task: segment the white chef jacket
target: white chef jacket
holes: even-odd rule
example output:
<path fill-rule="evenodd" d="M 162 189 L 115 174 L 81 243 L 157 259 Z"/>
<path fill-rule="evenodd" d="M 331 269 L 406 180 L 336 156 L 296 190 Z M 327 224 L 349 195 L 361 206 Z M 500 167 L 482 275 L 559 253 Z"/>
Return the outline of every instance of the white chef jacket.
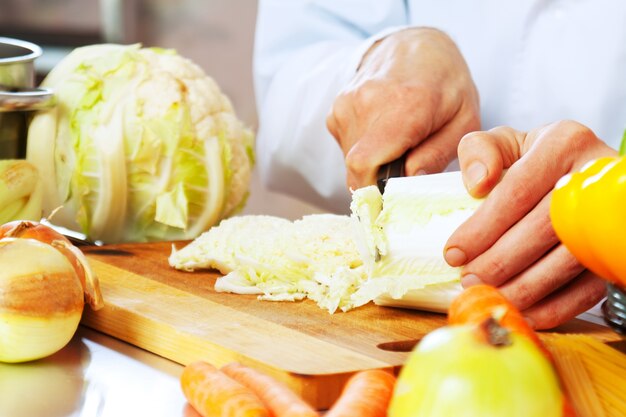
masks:
<path fill-rule="evenodd" d="M 255 40 L 254 75 L 259 125 L 257 140 L 258 169 L 267 188 L 290 194 L 331 211 L 347 212 L 350 200 L 343 155 L 337 143 L 327 130 L 325 121 L 337 93 L 351 79 L 363 54 L 376 39 L 405 26 L 428 26 L 443 30 L 456 42 L 467 62 L 480 95 L 482 130 L 505 124 L 522 131 L 563 119 L 575 120 L 588 126 L 604 141 L 617 149 L 626 124 L 626 0 L 432 0 L 260 0 Z"/>

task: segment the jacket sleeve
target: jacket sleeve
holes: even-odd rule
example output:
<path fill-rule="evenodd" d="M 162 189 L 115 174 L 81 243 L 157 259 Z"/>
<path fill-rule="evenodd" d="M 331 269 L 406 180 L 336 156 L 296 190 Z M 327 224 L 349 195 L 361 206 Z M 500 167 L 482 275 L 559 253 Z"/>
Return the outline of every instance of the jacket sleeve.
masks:
<path fill-rule="evenodd" d="M 346 184 L 346 174 L 343 155 L 340 148 L 326 127 L 326 119 L 336 95 L 350 80 L 360 62 L 362 55 L 374 41 L 407 24 L 407 9 L 403 0 L 260 0 L 258 8 L 254 53 L 254 81 L 259 124 L 257 147 L 258 168 L 263 184 L 270 189 L 289 194 L 330 211 L 348 212 L 350 197 Z"/>

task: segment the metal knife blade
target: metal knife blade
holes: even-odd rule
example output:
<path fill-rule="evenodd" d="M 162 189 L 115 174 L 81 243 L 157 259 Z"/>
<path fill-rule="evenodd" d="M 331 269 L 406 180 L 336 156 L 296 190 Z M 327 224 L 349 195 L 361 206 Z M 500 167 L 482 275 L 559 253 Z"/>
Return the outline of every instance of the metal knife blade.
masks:
<path fill-rule="evenodd" d="M 377 177 L 377 185 L 380 192 L 382 195 L 384 192 L 385 186 L 389 178 L 397 177 L 401 177 L 405 176 L 405 171 L 406 153 L 399 158 L 393 161 L 386 164 L 382 165 L 379 169 Z"/>
<path fill-rule="evenodd" d="M 42 219 L 41 223 L 60 233 L 70 240 L 70 242 L 76 246 L 102 246 L 104 242 L 97 240 L 90 240 L 85 234 L 56 225 L 52 223 L 46 219 Z"/>

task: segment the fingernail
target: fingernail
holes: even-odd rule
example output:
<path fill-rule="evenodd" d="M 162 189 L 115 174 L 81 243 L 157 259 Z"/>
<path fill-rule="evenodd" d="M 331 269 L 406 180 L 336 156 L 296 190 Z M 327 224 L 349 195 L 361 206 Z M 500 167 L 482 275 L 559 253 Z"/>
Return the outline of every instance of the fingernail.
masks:
<path fill-rule="evenodd" d="M 467 261 L 467 257 L 463 251 L 455 247 L 451 247 L 446 250 L 444 256 L 445 261 L 451 266 L 455 267 L 463 265 Z"/>
<path fill-rule="evenodd" d="M 416 172 L 416 176 L 427 175 L 427 173 L 424 169 L 420 169 Z"/>
<path fill-rule="evenodd" d="M 536 329 L 536 326 L 535 321 L 531 318 L 527 316 L 524 316 L 525 321 L 528 323 L 531 328 Z"/>
<path fill-rule="evenodd" d="M 479 162 L 473 162 L 468 168 L 465 172 L 466 185 L 470 190 L 476 187 L 487 175 L 487 168 L 483 163 Z"/>
<path fill-rule="evenodd" d="M 461 277 L 461 283 L 464 289 L 465 288 L 477 285 L 484 283 L 477 276 L 473 274 L 468 274 Z"/>

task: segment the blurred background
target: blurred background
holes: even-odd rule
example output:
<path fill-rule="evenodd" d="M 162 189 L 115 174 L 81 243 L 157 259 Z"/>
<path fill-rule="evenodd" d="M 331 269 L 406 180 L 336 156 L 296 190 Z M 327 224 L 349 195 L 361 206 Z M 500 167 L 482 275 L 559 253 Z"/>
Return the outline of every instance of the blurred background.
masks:
<path fill-rule="evenodd" d="M 199 65 L 219 84 L 222 90 L 231 100 L 240 119 L 255 130 L 258 124 L 255 104 L 252 77 L 252 57 L 256 10 L 256 0 L 0 0 L 0 35 L 34 42 L 43 48 L 43 56 L 36 61 L 37 77 L 39 82 L 55 64 L 75 47 L 97 43 L 141 43 L 145 46 L 156 46 L 174 49 Z M 294 219 L 306 214 L 321 212 L 317 208 L 289 197 L 264 190 L 255 173 L 251 187 L 251 195 L 243 214 L 268 214 Z"/>

